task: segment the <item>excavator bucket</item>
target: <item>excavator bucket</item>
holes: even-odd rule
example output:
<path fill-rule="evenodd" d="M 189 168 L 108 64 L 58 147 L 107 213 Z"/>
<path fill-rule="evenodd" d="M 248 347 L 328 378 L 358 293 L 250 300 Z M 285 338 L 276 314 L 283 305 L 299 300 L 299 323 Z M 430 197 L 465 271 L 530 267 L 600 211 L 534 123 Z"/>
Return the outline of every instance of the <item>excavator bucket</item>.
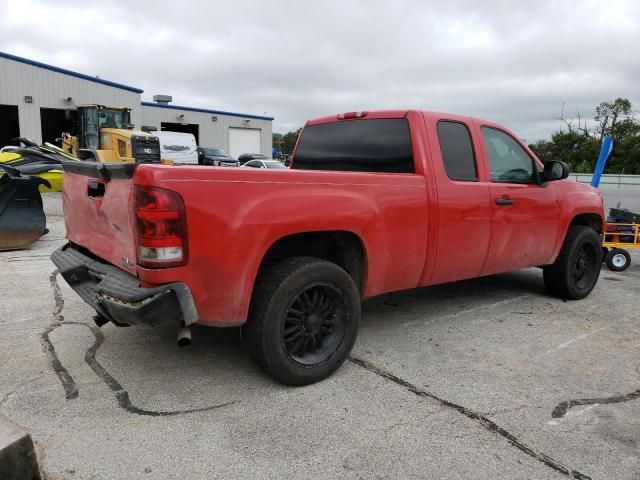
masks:
<path fill-rule="evenodd" d="M 38 177 L 30 177 L 23 175 L 15 168 L 0 164 L 0 173 L 5 173 L 0 179 L 0 251 L 21 249 L 27 247 L 40 238 L 46 231 L 46 219 L 43 208 L 42 198 L 38 189 L 40 184 L 49 185 L 48 181 Z"/>

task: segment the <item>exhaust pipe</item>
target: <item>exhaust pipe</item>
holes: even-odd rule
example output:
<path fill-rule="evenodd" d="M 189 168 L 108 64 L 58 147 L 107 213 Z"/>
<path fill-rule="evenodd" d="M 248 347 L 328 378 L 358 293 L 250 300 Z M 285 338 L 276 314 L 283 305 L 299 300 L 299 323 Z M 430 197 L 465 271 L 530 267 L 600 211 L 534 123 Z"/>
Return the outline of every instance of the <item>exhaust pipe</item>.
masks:
<path fill-rule="evenodd" d="M 191 328 L 187 326 L 182 325 L 179 329 L 178 332 L 178 346 L 181 347 L 189 346 L 191 343 Z"/>

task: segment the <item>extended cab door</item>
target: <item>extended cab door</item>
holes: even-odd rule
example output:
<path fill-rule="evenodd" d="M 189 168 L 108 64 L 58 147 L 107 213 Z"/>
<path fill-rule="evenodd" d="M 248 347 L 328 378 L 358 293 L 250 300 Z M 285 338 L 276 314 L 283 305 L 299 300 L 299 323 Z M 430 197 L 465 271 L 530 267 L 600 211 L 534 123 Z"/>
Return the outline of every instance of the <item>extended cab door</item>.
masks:
<path fill-rule="evenodd" d="M 485 169 L 480 167 L 481 160 L 473 146 L 478 144 L 477 134 L 465 118 L 429 116 L 425 118 L 432 156 L 432 166 L 437 188 L 437 210 L 438 214 L 437 239 L 434 268 L 428 284 L 444 283 L 479 276 L 487 256 L 490 236 L 490 194 Z"/>
<path fill-rule="evenodd" d="M 482 274 L 486 275 L 546 264 L 551 260 L 559 228 L 559 202 L 556 184 L 550 182 L 543 186 L 536 181 L 535 175 L 541 167 L 520 143 L 510 133 L 493 125 L 475 124 L 479 131 L 489 172 L 491 203 L 491 238 L 489 252 Z"/>

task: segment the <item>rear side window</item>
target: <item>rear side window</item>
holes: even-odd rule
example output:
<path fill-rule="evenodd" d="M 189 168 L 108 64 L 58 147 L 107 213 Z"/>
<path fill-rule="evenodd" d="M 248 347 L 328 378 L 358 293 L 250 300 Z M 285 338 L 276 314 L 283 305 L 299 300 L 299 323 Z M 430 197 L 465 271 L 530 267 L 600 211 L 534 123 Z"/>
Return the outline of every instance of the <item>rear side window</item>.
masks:
<path fill-rule="evenodd" d="M 448 121 L 439 121 L 437 125 L 437 130 L 441 153 L 446 173 L 450 179 L 461 181 L 477 181 L 478 178 L 475 159 L 470 134 L 468 129 L 463 123 Z"/>
<path fill-rule="evenodd" d="M 406 119 L 372 119 L 364 120 L 345 121 L 307 126 L 304 130 L 295 153 L 292 168 L 306 170 L 354 171 L 369 172 L 414 173 L 414 167 L 408 123 Z"/>

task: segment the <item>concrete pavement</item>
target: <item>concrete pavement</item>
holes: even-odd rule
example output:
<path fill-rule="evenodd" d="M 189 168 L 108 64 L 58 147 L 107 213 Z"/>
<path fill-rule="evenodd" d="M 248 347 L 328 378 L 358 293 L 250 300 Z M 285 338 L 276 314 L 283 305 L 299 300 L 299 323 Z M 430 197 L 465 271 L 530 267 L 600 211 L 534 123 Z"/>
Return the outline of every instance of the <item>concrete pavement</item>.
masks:
<path fill-rule="evenodd" d="M 242 346 L 238 330 L 194 329 L 192 348 L 178 349 L 174 331 L 92 326 L 92 312 L 56 273 L 47 255 L 64 241 L 59 195 L 48 195 L 45 201 L 51 232 L 28 251 L 0 253 L 0 411 L 31 431 L 46 479 L 195 478 L 452 478 L 530 478 L 534 479 L 595 478 L 635 479 L 640 471 L 640 322 L 636 297 L 640 289 L 640 255 L 634 253 L 631 268 L 619 274 L 604 269 L 596 289 L 585 301 L 565 302 L 547 296 L 537 269 L 382 296 L 365 302 L 360 335 L 350 361 L 328 380 L 305 388 L 288 388 L 274 383 L 255 366 Z"/>

